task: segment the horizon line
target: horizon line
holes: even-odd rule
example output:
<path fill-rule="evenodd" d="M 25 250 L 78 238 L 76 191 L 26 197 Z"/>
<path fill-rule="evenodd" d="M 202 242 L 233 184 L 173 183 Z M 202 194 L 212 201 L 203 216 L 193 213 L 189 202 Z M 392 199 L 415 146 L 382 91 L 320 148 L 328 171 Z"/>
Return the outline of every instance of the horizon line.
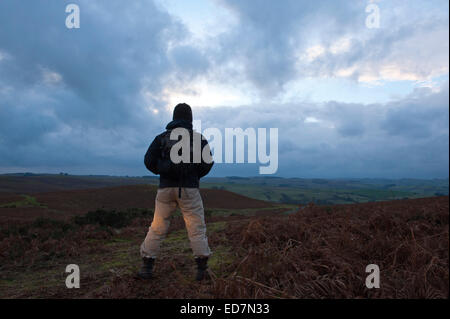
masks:
<path fill-rule="evenodd" d="M 291 177 L 262 175 L 250 176 L 229 175 L 225 176 L 207 176 L 202 179 L 220 178 L 241 179 L 263 178 L 264 179 L 293 179 L 316 180 L 449 180 L 449 177 L 418 178 L 416 177 L 401 177 L 397 178 L 381 177 Z M 46 175 L 63 176 L 86 177 L 105 177 L 128 178 L 159 178 L 159 175 L 120 175 L 98 174 L 73 174 L 65 172 L 55 173 L 44 173 L 22 172 L 16 172 L 12 173 L 0 173 L 0 176 L 21 176 L 28 177 L 25 175 L 32 176 L 41 176 Z"/>

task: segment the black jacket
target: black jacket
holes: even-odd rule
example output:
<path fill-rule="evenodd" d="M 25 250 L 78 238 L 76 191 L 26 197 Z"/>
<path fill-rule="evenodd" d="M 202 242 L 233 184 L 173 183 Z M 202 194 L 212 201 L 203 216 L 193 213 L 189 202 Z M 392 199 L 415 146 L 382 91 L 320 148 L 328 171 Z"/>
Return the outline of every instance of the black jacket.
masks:
<path fill-rule="evenodd" d="M 198 168 L 194 171 L 189 171 L 186 177 L 185 175 L 182 180 L 174 179 L 168 176 L 160 175 L 160 181 L 159 188 L 175 187 L 198 188 L 200 179 L 208 174 L 214 163 L 207 163 L 202 160 L 196 167 Z M 162 137 L 166 132 L 156 136 L 148 149 L 145 155 L 144 163 L 148 170 L 157 175 L 161 174 L 158 168 L 160 164 L 161 158 L 161 143 Z M 180 127 L 182 127 L 192 131 L 192 124 L 183 120 L 174 120 L 167 125 L 165 129 L 170 130 Z M 202 138 L 201 143 L 201 149 L 203 149 L 208 143 L 206 139 Z"/>

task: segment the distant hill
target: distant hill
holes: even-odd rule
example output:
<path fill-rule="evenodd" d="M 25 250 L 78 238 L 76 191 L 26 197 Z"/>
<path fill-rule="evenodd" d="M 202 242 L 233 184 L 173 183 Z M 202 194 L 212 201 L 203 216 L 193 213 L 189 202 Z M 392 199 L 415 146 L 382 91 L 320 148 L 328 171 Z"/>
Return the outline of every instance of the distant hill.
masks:
<path fill-rule="evenodd" d="M 226 190 L 256 199 L 287 204 L 306 204 L 310 202 L 323 205 L 356 203 L 387 200 L 441 196 L 449 194 L 449 179 L 432 179 L 428 180 L 416 179 L 319 179 L 285 178 L 270 176 L 246 177 L 231 176 L 229 177 L 207 177 L 201 180 L 201 187 L 211 189 Z M 17 193 L 22 194 L 68 190 L 76 190 L 134 185 L 158 185 L 158 176 L 132 177 L 121 177 L 94 175 L 86 176 L 69 175 L 65 173 L 57 174 L 46 174 L 18 173 L 13 174 L 0 175 L 0 192 Z"/>
<path fill-rule="evenodd" d="M 155 185 L 159 182 L 157 177 L 125 177 L 103 176 L 89 175 L 91 176 L 82 176 L 58 174 L 40 174 L 24 173 L 22 174 L 12 174 L 0 175 L 0 192 L 25 193 L 45 192 L 65 190 L 85 189 L 109 187 L 120 186 L 148 184 Z"/>

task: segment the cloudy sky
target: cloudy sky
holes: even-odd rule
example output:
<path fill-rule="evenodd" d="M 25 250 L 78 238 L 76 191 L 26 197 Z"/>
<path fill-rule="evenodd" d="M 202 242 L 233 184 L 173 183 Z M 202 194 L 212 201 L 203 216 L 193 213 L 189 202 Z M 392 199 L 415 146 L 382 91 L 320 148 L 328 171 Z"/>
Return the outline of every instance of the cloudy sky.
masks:
<path fill-rule="evenodd" d="M 202 127 L 279 128 L 279 167 L 277 175 L 303 177 L 382 177 L 449 178 L 449 0 L 410 1 L 398 0 L 338 0 L 320 1 L 298 0 L 148 0 L 134 1 L 116 0 L 30 1 L 0 0 L 0 174 L 21 171 L 84 174 L 146 175 L 142 157 L 154 136 L 164 130 L 176 103 L 185 102 L 193 106 L 194 118 L 202 120 Z M 212 170 L 215 176 L 258 174 L 258 165 L 219 164 Z M 71 2 L 80 7 L 80 29 L 66 29 L 66 7 Z M 365 12 L 369 4 L 378 6 L 380 16 L 379 28 L 368 28 L 366 21 L 371 12 Z"/>

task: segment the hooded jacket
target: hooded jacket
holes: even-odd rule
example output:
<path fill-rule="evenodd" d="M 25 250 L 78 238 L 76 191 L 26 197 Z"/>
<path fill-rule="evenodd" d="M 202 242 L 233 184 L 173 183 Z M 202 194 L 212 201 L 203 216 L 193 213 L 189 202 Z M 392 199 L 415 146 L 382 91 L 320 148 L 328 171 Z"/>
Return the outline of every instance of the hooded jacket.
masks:
<path fill-rule="evenodd" d="M 202 160 L 197 166 L 195 170 L 190 170 L 181 180 L 160 174 L 159 166 L 161 165 L 162 157 L 162 137 L 170 130 L 181 127 L 187 129 L 192 133 L 192 123 L 183 119 L 175 119 L 166 126 L 167 131 L 155 137 L 155 138 L 148 149 L 145 155 L 144 162 L 148 170 L 157 175 L 160 175 L 160 181 L 159 188 L 175 187 L 194 188 L 198 188 L 200 179 L 208 174 L 214 163 L 207 163 Z M 207 140 L 202 137 L 201 142 L 201 149 L 203 150 L 208 144 Z"/>

